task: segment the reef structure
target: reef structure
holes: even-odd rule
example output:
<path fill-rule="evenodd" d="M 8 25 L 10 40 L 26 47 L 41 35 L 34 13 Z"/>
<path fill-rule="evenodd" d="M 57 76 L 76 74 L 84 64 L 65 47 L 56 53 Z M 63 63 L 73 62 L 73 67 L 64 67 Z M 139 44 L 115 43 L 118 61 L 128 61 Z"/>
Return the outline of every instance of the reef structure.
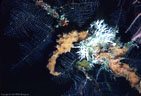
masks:
<path fill-rule="evenodd" d="M 120 76 L 124 77 L 129 81 L 131 86 L 134 87 L 136 87 L 141 94 L 141 77 L 139 77 L 136 73 L 136 69 L 134 68 L 129 68 L 131 67 L 127 64 L 120 62 L 124 57 L 124 56 L 129 48 L 130 49 L 131 46 L 134 46 L 133 42 L 131 41 L 127 43 L 123 44 L 116 38 L 116 33 L 118 33 L 118 30 L 115 28 L 109 27 L 106 23 L 105 25 L 104 20 L 97 20 L 92 23 L 89 29 L 89 31 L 91 35 L 86 39 L 81 41 L 78 46 L 75 47 L 80 49 L 77 52 L 80 58 L 80 61 L 85 59 L 89 62 L 91 67 L 94 67 L 96 63 L 97 64 L 101 65 L 101 69 L 105 70 L 109 72 L 111 72 L 115 74 L 115 76 Z"/>
<path fill-rule="evenodd" d="M 121 76 L 128 80 L 131 86 L 131 87 L 135 87 L 141 94 L 141 77 L 136 74 L 136 70 L 135 68 L 131 68 L 128 64 L 124 63 L 121 62 L 121 61 L 128 50 L 132 46 L 134 46 L 133 42 L 131 41 L 127 43 L 123 44 L 116 38 L 116 33 L 118 33 L 118 30 L 115 28 L 109 27 L 106 23 L 105 25 L 104 20 L 99 20 L 92 23 L 88 31 L 76 32 L 78 31 L 72 31 L 72 32 L 68 34 L 63 34 L 65 35 L 58 37 L 61 39 L 57 40 L 58 44 L 57 47 L 56 45 L 57 50 L 53 52 L 53 54 L 49 60 L 49 62 L 47 65 L 47 67 L 52 75 L 57 76 L 61 74 L 60 72 L 55 72 L 56 59 L 62 54 L 71 51 L 71 48 L 76 48 L 79 50 L 75 53 L 77 53 L 79 57 L 79 61 L 77 62 L 76 63 L 76 67 L 78 64 L 79 70 L 85 71 L 88 71 L 95 67 L 95 64 L 97 64 L 101 65 L 101 69 L 105 70 L 112 73 L 117 77 L 117 76 Z M 75 47 L 73 44 L 75 42 L 77 42 L 80 41 Z"/>

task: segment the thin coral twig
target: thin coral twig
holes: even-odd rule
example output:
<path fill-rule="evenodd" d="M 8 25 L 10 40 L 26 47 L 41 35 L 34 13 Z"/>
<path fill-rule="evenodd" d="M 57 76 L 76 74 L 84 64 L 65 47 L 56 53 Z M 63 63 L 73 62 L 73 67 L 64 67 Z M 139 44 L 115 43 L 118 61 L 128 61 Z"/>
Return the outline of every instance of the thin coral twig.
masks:
<path fill-rule="evenodd" d="M 133 37 L 132 40 L 136 40 L 137 38 L 141 37 L 141 27 L 140 27 Z"/>
<path fill-rule="evenodd" d="M 139 0 L 136 0 L 132 3 L 133 5 L 137 3 L 141 3 Z"/>
<path fill-rule="evenodd" d="M 127 33 L 136 21 L 141 15 L 141 13 L 139 13 L 133 21 L 125 32 L 126 33 Z"/>

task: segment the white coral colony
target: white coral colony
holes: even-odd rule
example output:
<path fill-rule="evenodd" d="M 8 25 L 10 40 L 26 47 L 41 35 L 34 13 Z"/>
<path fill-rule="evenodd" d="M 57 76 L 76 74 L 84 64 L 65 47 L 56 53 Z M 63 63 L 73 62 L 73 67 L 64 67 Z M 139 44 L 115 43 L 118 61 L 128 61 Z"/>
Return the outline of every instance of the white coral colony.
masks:
<path fill-rule="evenodd" d="M 98 61 L 94 56 L 94 54 L 98 53 L 100 50 L 99 48 L 103 48 L 103 50 L 107 50 L 105 49 L 109 47 L 107 46 L 114 46 L 117 44 L 113 41 L 115 41 L 116 33 L 119 31 L 115 29 L 117 28 L 114 28 L 108 26 L 108 25 L 104 23 L 104 20 L 98 20 L 94 22 L 90 25 L 89 32 L 90 35 L 91 33 L 91 36 L 88 36 L 88 38 L 80 42 L 76 48 L 79 48 L 79 52 L 78 50 L 77 53 L 79 56 L 80 60 L 85 59 L 89 62 L 90 62 L 91 66 L 95 66 L 93 65 L 99 62 Z M 95 45 L 95 47 L 97 46 L 98 48 L 94 48 Z"/>
<path fill-rule="evenodd" d="M 59 56 L 61 54 L 68 52 L 70 52 L 71 48 L 78 48 L 77 54 L 79 55 L 80 62 L 76 64 L 78 64 L 78 69 L 84 72 L 87 78 L 91 79 L 90 78 L 87 74 L 87 71 L 89 71 L 89 69 L 93 68 L 94 65 L 97 64 L 101 65 L 99 71 L 97 72 L 96 79 L 97 81 L 98 75 L 99 75 L 101 70 L 105 70 L 109 72 L 111 72 L 117 76 L 121 76 L 125 77 L 125 79 L 129 81 L 131 86 L 134 87 L 136 87 L 139 91 L 141 94 L 141 77 L 140 77 L 136 74 L 136 70 L 133 69 L 135 68 L 131 68 L 128 64 L 120 62 L 120 61 L 130 47 L 135 45 L 132 41 L 127 43 L 123 44 L 116 38 L 116 33 L 119 31 L 115 28 L 109 27 L 108 25 L 104 23 L 104 20 L 97 20 L 97 21 L 92 23 L 89 28 L 88 31 L 84 31 L 80 32 L 76 31 L 72 31 L 71 33 L 61 36 L 59 40 L 56 41 L 59 43 L 56 47 L 58 49 L 54 51 L 53 54 L 49 60 L 47 67 L 50 71 L 50 74 L 57 76 L 61 74 L 60 72 L 56 72 L 55 70 L 56 60 Z M 80 41 L 77 46 L 73 46 L 73 43 Z"/>

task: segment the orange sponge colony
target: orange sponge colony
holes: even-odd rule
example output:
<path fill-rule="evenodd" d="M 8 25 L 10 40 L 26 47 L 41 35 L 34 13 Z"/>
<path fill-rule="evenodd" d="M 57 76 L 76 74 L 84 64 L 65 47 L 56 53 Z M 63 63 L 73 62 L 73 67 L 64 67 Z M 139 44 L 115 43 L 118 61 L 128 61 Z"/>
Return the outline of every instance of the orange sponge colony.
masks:
<path fill-rule="evenodd" d="M 57 39 L 58 45 L 56 46 L 57 50 L 53 52 L 53 54 L 49 60 L 49 64 L 48 62 L 47 67 L 49 69 L 50 73 L 51 74 L 55 76 L 57 76 L 61 74 L 60 72 L 55 72 L 56 59 L 60 56 L 59 55 L 64 53 L 69 52 L 72 50 L 70 49 L 74 47 L 73 43 L 75 42 L 79 42 L 78 41 L 86 39 L 88 34 L 88 31 L 76 32 L 78 31 L 72 31 L 71 33 L 67 34 L 65 34 L 61 37 L 60 38 L 58 41 Z"/>
<path fill-rule="evenodd" d="M 120 62 L 120 61 L 127 51 L 128 49 L 128 47 L 123 46 L 122 48 L 117 44 L 118 45 L 111 44 L 107 49 L 107 51 L 104 51 L 104 47 L 100 46 L 99 46 L 95 44 L 95 45 L 92 46 L 93 50 L 98 50 L 98 52 L 94 52 L 94 54 L 91 54 L 95 57 L 93 58 L 98 61 L 104 68 L 109 68 L 106 70 L 111 70 L 116 76 L 120 76 L 124 77 L 129 81 L 131 86 L 134 87 L 136 87 L 139 92 L 141 93 L 141 76 L 140 78 L 137 74 L 136 76 L 136 70 L 133 68 L 132 68 L 127 64 Z M 68 52 L 70 52 L 72 47 L 74 47 L 73 43 L 81 40 L 85 40 L 86 39 L 88 35 L 88 31 L 76 32 L 78 31 L 73 31 L 68 34 L 63 34 L 63 36 L 58 37 L 61 39 L 57 40 L 58 44 L 56 47 L 58 49 L 54 51 L 53 54 L 49 60 L 49 64 L 48 62 L 47 67 L 52 75 L 57 76 L 61 74 L 60 72 L 55 72 L 56 59 L 62 54 Z M 108 63 L 105 63 L 106 62 Z"/>
<path fill-rule="evenodd" d="M 129 81 L 131 86 L 134 87 L 136 87 L 139 92 L 141 93 L 141 78 L 137 75 L 135 74 L 136 70 L 132 68 L 130 68 L 130 66 L 128 64 L 122 63 L 120 61 L 124 54 L 126 53 L 127 49 L 128 48 L 121 48 L 118 46 L 112 46 L 110 47 L 111 51 L 112 52 L 104 52 L 100 51 L 100 53 L 96 54 L 97 59 L 100 61 L 103 57 L 107 59 L 108 61 L 108 65 L 109 67 L 115 75 L 125 77 L 127 81 L 128 80 Z"/>

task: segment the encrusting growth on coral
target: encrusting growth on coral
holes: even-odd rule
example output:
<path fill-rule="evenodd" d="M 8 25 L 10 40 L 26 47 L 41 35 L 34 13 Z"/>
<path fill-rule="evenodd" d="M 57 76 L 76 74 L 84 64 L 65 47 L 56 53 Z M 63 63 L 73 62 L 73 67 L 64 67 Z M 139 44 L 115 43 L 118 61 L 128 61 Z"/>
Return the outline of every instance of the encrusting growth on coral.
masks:
<path fill-rule="evenodd" d="M 96 54 L 96 58 L 100 61 L 103 57 L 107 59 L 108 61 L 108 65 L 109 67 L 112 71 L 113 72 L 118 76 L 122 76 L 126 78 L 126 80 L 127 80 L 129 81 L 131 86 L 134 87 L 136 87 L 139 92 L 141 93 L 141 78 L 135 74 L 135 70 L 136 71 L 134 68 L 130 68 L 129 65 L 125 64 L 126 63 L 121 63 L 120 61 L 124 54 L 126 53 L 127 49 L 128 48 L 121 48 L 117 46 L 109 48 L 111 49 L 111 52 L 104 52 L 100 51 L 100 53 Z"/>
<path fill-rule="evenodd" d="M 60 72 L 55 72 L 56 59 L 60 56 L 58 55 L 60 55 L 67 52 L 70 52 L 71 48 L 75 47 L 74 46 L 73 44 L 74 42 L 78 42 L 78 41 L 86 39 L 88 34 L 88 31 L 76 32 L 78 31 L 72 31 L 71 33 L 67 34 L 65 34 L 61 37 L 60 38 L 58 41 L 57 39 L 58 45 L 56 46 L 57 50 L 53 52 L 53 54 L 49 60 L 49 64 L 48 62 L 47 67 L 49 69 L 50 73 L 51 74 L 55 76 L 57 76 L 61 74 Z"/>
<path fill-rule="evenodd" d="M 43 1 L 45 0 L 32 0 L 37 3 L 35 4 L 38 5 L 41 7 L 43 8 L 41 9 L 44 9 L 47 13 L 49 15 L 56 19 L 57 19 L 58 23 L 55 27 L 58 28 L 60 26 L 68 26 L 69 21 L 65 16 L 65 14 L 59 15 L 59 14 L 55 8 L 53 8 L 48 4 Z"/>
<path fill-rule="evenodd" d="M 106 70 L 106 71 L 114 73 L 116 76 L 120 76 L 124 77 L 129 81 L 131 86 L 134 87 L 136 87 L 139 91 L 141 94 L 141 77 L 136 74 L 136 70 L 133 68 L 132 68 L 127 64 L 120 62 L 120 61 L 124 56 L 129 48 L 134 45 L 132 41 L 124 44 L 123 46 L 118 39 L 117 37 L 116 39 L 116 33 L 117 35 L 118 31 L 116 28 L 110 27 L 106 24 L 105 25 L 104 20 L 97 20 L 92 23 L 89 29 L 89 33 L 90 33 L 89 37 L 84 40 L 80 41 L 79 45 L 78 45 L 75 47 L 80 49 L 77 52 L 79 56 L 81 62 L 82 61 L 86 59 L 89 63 L 86 64 L 90 64 L 91 68 L 96 66 L 94 65 L 98 64 L 101 65 L 101 66 L 99 70 Z M 80 67 L 83 67 L 83 69 L 86 69 L 85 65 L 79 64 Z M 97 78 L 100 71 L 97 74 L 96 78 Z"/>
<path fill-rule="evenodd" d="M 53 52 L 53 54 L 49 60 L 47 67 L 52 75 L 57 76 L 61 74 L 60 72 L 55 72 L 56 59 L 62 54 L 71 51 L 71 48 L 78 48 L 78 51 L 76 52 L 79 56 L 80 60 L 76 63 L 78 70 L 83 71 L 87 71 L 91 70 L 92 67 L 95 67 L 95 64 L 100 64 L 102 69 L 106 70 L 115 74 L 115 76 L 120 76 L 125 77 L 125 79 L 129 81 L 129 82 L 132 87 L 136 87 L 139 92 L 141 93 L 141 77 L 136 74 L 136 69 L 130 67 L 128 64 L 120 62 L 123 57 L 126 53 L 129 48 L 133 45 L 135 45 L 131 42 L 126 43 L 123 45 L 121 45 L 119 40 L 116 37 L 116 33 L 118 33 L 118 30 L 114 28 L 110 27 L 107 27 L 109 26 L 105 24 L 103 20 L 99 21 L 100 20 L 97 21 L 92 23 L 89 31 L 91 34 L 88 38 L 88 31 L 76 32 L 78 31 L 72 31 L 72 32 L 68 34 L 63 34 L 65 35 L 58 37 L 61 39 L 57 40 L 58 44 L 57 47 L 56 45 L 57 50 Z M 80 41 L 78 45 L 74 47 L 73 43 Z"/>
<path fill-rule="evenodd" d="M 88 71 L 92 68 L 91 67 L 88 61 L 84 59 L 81 61 L 77 61 L 76 64 L 76 68 L 81 71 L 85 69 L 87 71 Z"/>

